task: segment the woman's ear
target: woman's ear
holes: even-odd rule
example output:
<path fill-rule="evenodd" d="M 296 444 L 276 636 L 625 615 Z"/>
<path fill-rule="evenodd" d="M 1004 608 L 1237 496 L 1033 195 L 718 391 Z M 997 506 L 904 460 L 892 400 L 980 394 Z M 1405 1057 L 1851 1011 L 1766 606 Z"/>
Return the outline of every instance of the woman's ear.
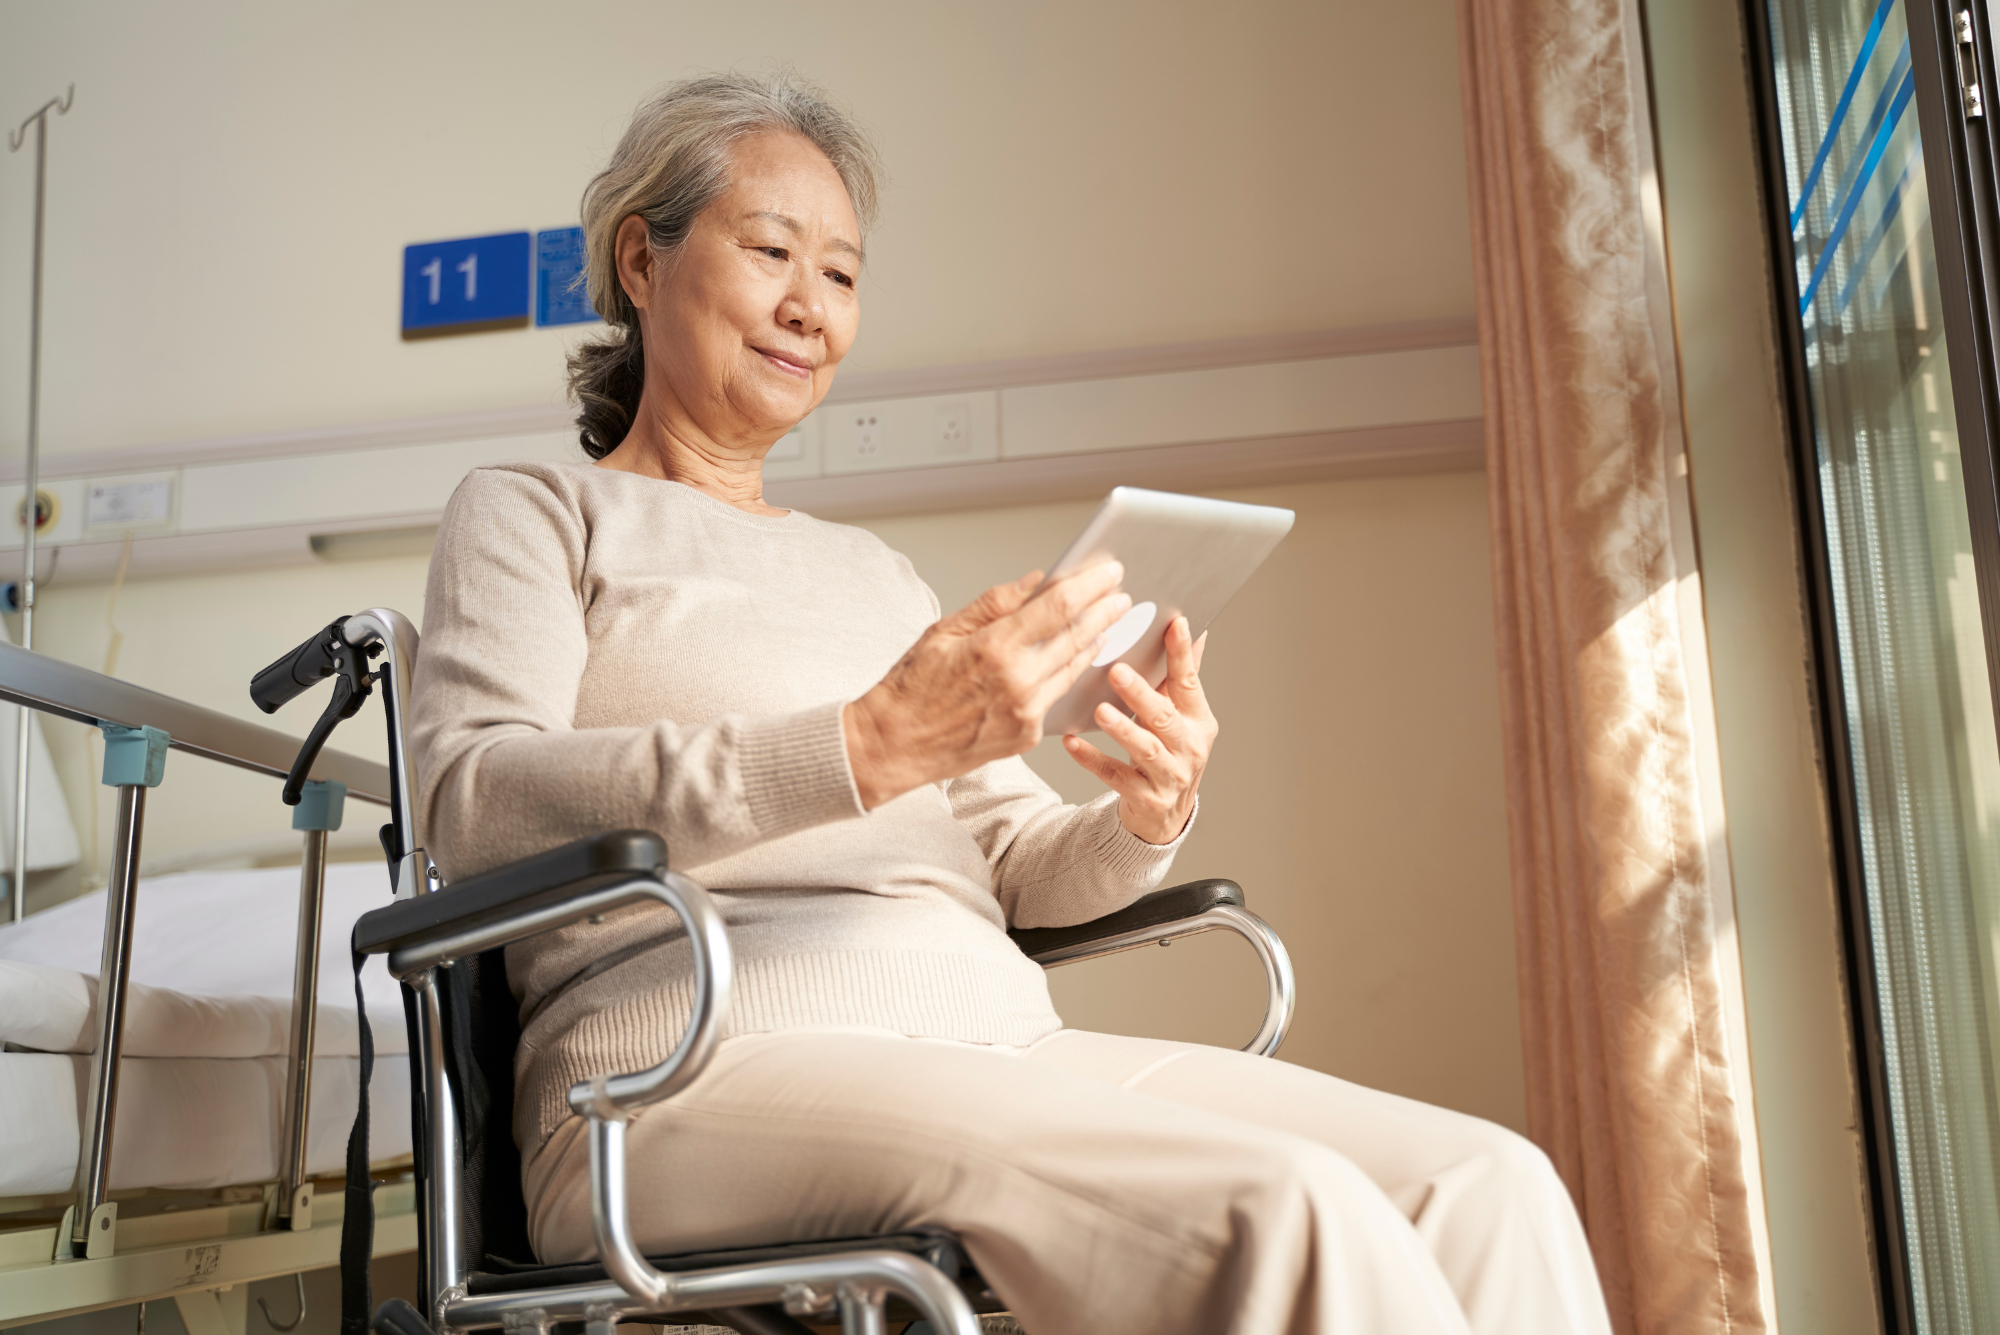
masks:
<path fill-rule="evenodd" d="M 634 213 L 623 219 L 616 234 L 614 251 L 619 281 L 628 298 L 637 309 L 644 310 L 649 304 L 656 259 L 650 245 L 647 225 L 642 217 Z"/>

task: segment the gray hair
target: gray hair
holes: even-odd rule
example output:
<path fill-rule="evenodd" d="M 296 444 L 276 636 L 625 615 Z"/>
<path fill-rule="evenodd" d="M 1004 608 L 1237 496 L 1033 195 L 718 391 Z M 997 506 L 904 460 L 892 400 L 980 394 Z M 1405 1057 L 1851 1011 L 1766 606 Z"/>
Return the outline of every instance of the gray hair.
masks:
<path fill-rule="evenodd" d="M 672 83 L 639 108 L 606 167 L 587 185 L 582 202 L 587 288 L 592 305 L 611 328 L 607 336 L 584 343 L 568 358 L 569 387 L 581 410 L 577 422 L 581 444 L 591 458 L 603 458 L 625 438 L 636 413 L 644 378 L 644 353 L 637 313 L 616 272 L 616 235 L 625 218 L 636 215 L 645 221 L 653 253 L 667 259 L 684 243 L 697 216 L 728 188 L 733 145 L 744 136 L 773 131 L 798 134 L 824 153 L 841 178 L 863 229 L 874 223 L 880 166 L 864 131 L 817 88 L 787 73 L 764 78 L 727 72 Z"/>

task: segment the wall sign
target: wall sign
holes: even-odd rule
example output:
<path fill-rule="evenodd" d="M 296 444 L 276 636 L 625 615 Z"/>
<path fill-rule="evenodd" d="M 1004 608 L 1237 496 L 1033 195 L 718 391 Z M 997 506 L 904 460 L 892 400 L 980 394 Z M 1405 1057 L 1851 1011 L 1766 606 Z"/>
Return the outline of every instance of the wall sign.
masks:
<path fill-rule="evenodd" d="M 586 259 L 583 232 L 581 226 L 541 230 L 535 236 L 535 273 L 536 323 L 539 327 L 596 321 L 599 317 L 592 307 L 582 281 Z"/>
<path fill-rule="evenodd" d="M 413 245 L 404 248 L 402 330 L 405 338 L 526 324 L 529 310 L 530 233 L 525 231 Z"/>
<path fill-rule="evenodd" d="M 167 525 L 173 518 L 173 480 L 171 476 L 97 483 L 90 486 L 86 494 L 85 529 L 93 536 L 107 529 L 120 530 Z"/>

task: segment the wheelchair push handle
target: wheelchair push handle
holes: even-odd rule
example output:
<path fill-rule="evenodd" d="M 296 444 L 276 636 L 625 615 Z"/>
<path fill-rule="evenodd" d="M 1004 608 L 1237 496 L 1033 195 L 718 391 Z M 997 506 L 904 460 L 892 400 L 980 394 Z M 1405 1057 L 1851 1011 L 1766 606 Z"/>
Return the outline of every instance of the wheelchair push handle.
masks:
<path fill-rule="evenodd" d="M 250 687 L 251 698 L 263 713 L 274 713 L 282 706 L 335 673 L 340 666 L 339 657 L 345 645 L 342 629 L 348 617 L 340 617 L 297 647 L 255 674 Z"/>
<path fill-rule="evenodd" d="M 329 624 L 325 629 L 255 675 L 251 684 L 251 699 L 268 714 L 330 677 L 335 683 L 329 704 L 309 732 L 289 772 L 281 796 L 285 805 L 298 806 L 310 770 L 337 724 L 353 716 L 372 693 L 374 677 L 368 660 L 382 651 L 376 636 L 350 634 L 350 617 L 342 617 Z M 359 629 L 366 623 L 356 622 L 354 629 Z"/>
<path fill-rule="evenodd" d="M 379 685 L 383 689 L 390 761 L 388 803 L 393 818 L 384 829 L 384 848 L 399 895 L 406 896 L 436 888 L 440 877 L 423 851 L 413 810 L 415 778 L 401 730 L 418 643 L 416 628 L 405 617 L 391 609 L 375 607 L 341 618 L 252 676 L 249 695 L 261 711 L 269 715 L 322 682 L 332 680 L 330 700 L 308 734 L 290 770 L 281 795 L 286 805 L 296 806 L 320 752 L 339 723 L 354 716 Z"/>

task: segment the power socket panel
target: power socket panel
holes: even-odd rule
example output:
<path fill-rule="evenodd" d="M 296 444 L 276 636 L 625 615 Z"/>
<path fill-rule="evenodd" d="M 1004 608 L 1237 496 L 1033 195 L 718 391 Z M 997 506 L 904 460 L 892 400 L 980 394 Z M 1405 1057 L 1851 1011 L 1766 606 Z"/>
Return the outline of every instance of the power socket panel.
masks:
<path fill-rule="evenodd" d="M 977 392 L 824 406 L 813 415 L 822 419 L 821 459 L 824 474 L 837 475 L 932 467 L 958 463 L 991 461 L 999 459 L 997 392 Z"/>

